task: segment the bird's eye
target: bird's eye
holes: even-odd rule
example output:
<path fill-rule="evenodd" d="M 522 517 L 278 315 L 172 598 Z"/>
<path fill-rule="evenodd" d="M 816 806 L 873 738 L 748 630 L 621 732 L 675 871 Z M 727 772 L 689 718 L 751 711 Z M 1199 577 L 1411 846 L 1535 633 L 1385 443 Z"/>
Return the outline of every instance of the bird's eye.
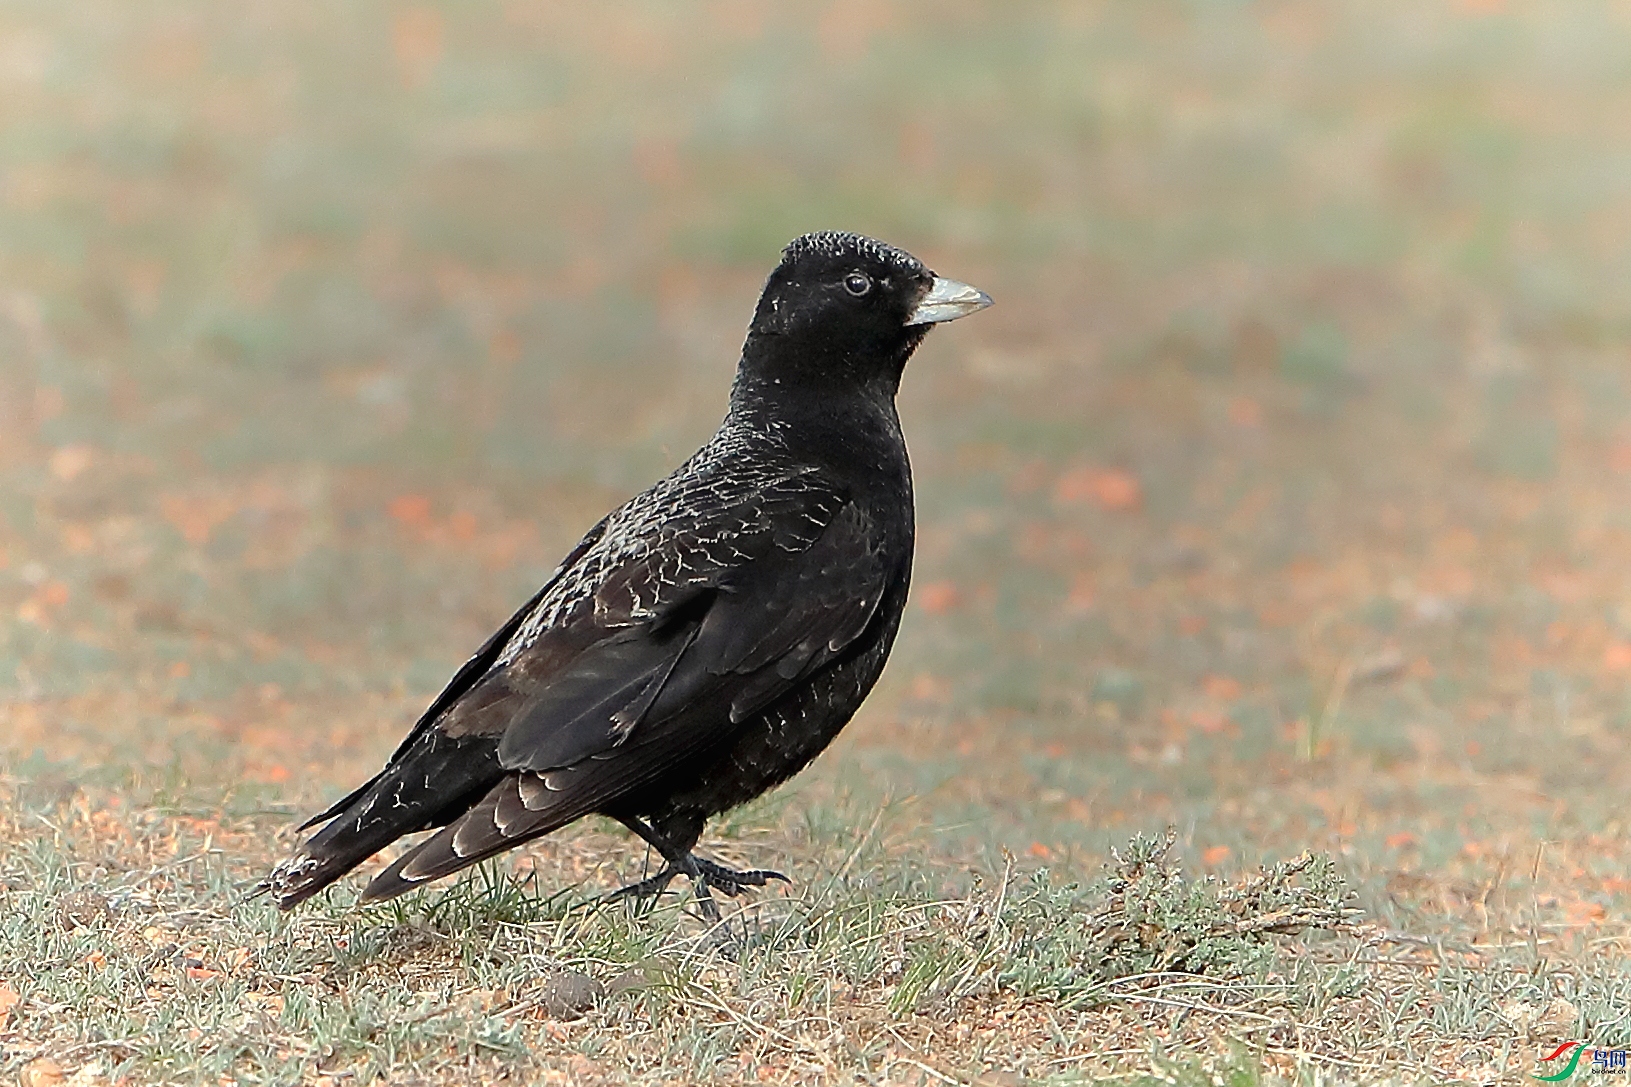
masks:
<path fill-rule="evenodd" d="M 847 275 L 843 282 L 845 288 L 852 296 L 859 297 L 866 295 L 872 289 L 872 282 L 870 278 L 860 272 L 852 272 Z"/>

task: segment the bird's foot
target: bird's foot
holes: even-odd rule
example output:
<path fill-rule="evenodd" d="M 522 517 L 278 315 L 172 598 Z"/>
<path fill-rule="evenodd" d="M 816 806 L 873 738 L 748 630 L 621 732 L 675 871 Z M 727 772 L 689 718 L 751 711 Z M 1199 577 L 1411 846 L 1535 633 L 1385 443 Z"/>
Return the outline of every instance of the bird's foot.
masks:
<path fill-rule="evenodd" d="M 710 889 L 717 889 L 733 898 L 745 893 L 748 888 L 765 886 L 772 878 L 790 883 L 789 876 L 770 870 L 734 870 L 691 853 L 685 858 L 688 874 L 695 888 L 698 906 L 703 918 L 716 927 L 718 938 L 724 941 L 718 949 L 734 958 L 735 939 L 726 929 L 720 928 L 721 916 Z"/>
<path fill-rule="evenodd" d="M 791 884 L 790 878 L 784 874 L 773 870 L 754 869 L 741 871 L 732 869 L 692 854 L 689 859 L 697 870 L 692 879 L 732 897 L 741 896 L 749 887 L 764 887 L 773 879 Z"/>
<path fill-rule="evenodd" d="M 656 874 L 648 878 L 626 886 L 605 896 L 604 901 L 613 902 L 629 899 L 641 900 L 658 896 L 664 892 L 675 877 L 682 874 L 680 870 L 672 867 L 666 867 Z"/>
<path fill-rule="evenodd" d="M 685 874 L 696 888 L 699 904 L 706 918 L 714 923 L 720 919 L 710 893 L 710 889 L 716 889 L 731 897 L 742 896 L 749 888 L 766 886 L 772 879 L 791 883 L 789 876 L 773 870 L 735 870 L 694 854 L 688 854 L 679 866 L 669 865 L 651 877 L 624 887 L 606 896 L 605 901 L 610 902 L 631 899 L 641 900 L 661 895 L 676 876 Z"/>

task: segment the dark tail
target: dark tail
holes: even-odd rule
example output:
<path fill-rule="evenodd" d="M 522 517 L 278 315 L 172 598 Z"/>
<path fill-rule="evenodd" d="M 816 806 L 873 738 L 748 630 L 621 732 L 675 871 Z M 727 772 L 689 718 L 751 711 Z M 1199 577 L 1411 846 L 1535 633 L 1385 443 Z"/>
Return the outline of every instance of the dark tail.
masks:
<path fill-rule="evenodd" d="M 593 810 L 595 796 L 582 786 L 587 775 L 569 768 L 542 773 L 520 772 L 506 776 L 475 804 L 433 836 L 425 840 L 375 877 L 362 893 L 362 902 L 391 898 L 458 871 L 566 825 Z"/>
<path fill-rule="evenodd" d="M 414 848 L 373 879 L 361 894 L 365 903 L 398 896 L 487 859 L 566 825 L 597 809 L 602 796 L 595 786 L 599 764 L 592 763 L 534 774 L 525 770 L 507 776 L 470 809 Z"/>
<path fill-rule="evenodd" d="M 428 729 L 375 778 L 306 825 L 332 819 L 268 875 L 264 885 L 281 909 L 288 910 L 318 893 L 384 847 L 408 833 L 446 825 L 469 810 L 503 776 L 494 740 L 483 737 L 451 739 L 437 729 Z"/>

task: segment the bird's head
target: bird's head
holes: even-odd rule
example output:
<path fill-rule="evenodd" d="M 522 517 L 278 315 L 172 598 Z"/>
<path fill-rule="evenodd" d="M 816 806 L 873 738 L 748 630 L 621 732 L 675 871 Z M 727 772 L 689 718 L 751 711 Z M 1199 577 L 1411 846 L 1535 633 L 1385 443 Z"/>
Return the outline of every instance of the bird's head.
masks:
<path fill-rule="evenodd" d="M 932 325 L 961 317 L 990 305 L 992 299 L 973 287 L 935 275 L 910 253 L 870 238 L 848 232 L 817 232 L 791 241 L 763 289 L 749 332 L 743 363 L 771 380 L 826 377 L 867 382 L 877 379 L 897 382 L 906 360 Z"/>

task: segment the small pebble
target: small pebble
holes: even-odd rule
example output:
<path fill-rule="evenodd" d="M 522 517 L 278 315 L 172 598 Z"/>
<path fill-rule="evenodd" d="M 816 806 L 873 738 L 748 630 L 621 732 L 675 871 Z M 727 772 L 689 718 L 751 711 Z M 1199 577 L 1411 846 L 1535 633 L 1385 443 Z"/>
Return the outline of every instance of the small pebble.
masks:
<path fill-rule="evenodd" d="M 107 920 L 112 914 L 111 904 L 105 895 L 93 890 L 82 890 L 70 893 L 62 898 L 58 907 L 58 919 L 64 930 L 72 930 L 79 927 L 91 927 Z"/>
<path fill-rule="evenodd" d="M 597 980 L 581 972 L 568 970 L 554 974 L 546 981 L 540 1003 L 541 1008 L 552 1017 L 564 1019 L 577 1018 L 596 1004 L 605 994 L 605 987 Z"/>

